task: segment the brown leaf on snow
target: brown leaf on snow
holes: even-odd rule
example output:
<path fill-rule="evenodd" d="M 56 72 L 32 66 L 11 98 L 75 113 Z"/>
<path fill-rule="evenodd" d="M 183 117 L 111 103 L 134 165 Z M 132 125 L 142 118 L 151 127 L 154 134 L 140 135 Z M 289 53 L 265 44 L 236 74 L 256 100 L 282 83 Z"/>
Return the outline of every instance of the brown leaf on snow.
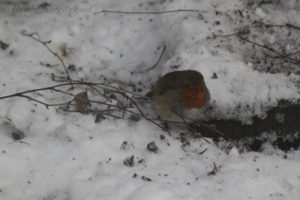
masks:
<path fill-rule="evenodd" d="M 85 108 L 87 108 L 90 104 L 88 97 L 88 96 L 87 92 L 83 92 L 76 94 L 74 98 L 75 104 L 78 111 L 83 112 Z"/>

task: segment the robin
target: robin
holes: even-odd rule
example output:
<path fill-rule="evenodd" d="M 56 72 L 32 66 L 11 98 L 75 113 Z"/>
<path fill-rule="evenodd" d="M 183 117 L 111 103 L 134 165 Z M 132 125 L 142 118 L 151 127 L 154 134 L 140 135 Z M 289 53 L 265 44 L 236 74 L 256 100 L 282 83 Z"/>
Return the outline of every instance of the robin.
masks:
<path fill-rule="evenodd" d="M 181 122 L 191 123 L 198 120 L 202 118 L 205 110 L 209 102 L 210 98 L 210 94 L 208 89 L 205 84 L 203 76 L 200 72 L 192 70 L 186 70 L 182 71 L 175 71 L 168 73 L 158 80 L 151 91 L 146 95 L 152 99 L 152 104 L 155 111 L 159 118 L 166 121 Z"/>

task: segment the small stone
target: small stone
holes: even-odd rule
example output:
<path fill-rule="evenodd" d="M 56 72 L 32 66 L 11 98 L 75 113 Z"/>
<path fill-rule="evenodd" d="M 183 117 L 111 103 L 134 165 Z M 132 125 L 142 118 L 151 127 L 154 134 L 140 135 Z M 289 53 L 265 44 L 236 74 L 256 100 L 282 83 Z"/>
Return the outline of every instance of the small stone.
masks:
<path fill-rule="evenodd" d="M 128 167 L 133 167 L 134 165 L 134 155 L 131 156 L 126 158 L 123 162 L 124 165 Z"/>
<path fill-rule="evenodd" d="M 131 115 L 129 118 L 129 120 L 133 121 L 137 121 L 136 122 L 140 120 L 141 118 L 135 115 Z"/>
<path fill-rule="evenodd" d="M 20 131 L 17 129 L 15 129 L 12 133 L 11 131 L 11 135 L 13 139 L 17 141 L 18 140 L 20 140 L 24 138 L 25 136 L 25 134 L 21 131 Z"/>
<path fill-rule="evenodd" d="M 151 178 L 144 176 L 142 176 L 141 179 L 145 181 L 151 182 L 153 180 Z"/>
<path fill-rule="evenodd" d="M 215 21 L 215 23 L 214 21 L 215 25 L 220 25 L 220 21 Z"/>
<path fill-rule="evenodd" d="M 165 135 L 160 135 L 160 139 L 163 140 L 166 138 Z"/>
<path fill-rule="evenodd" d="M 45 2 L 41 3 L 38 7 L 39 8 L 45 9 L 49 7 L 51 5 L 49 3 Z"/>
<path fill-rule="evenodd" d="M 76 65 L 72 64 L 69 64 L 67 68 L 69 71 L 74 72 L 78 69 L 77 68 Z"/>
<path fill-rule="evenodd" d="M 147 150 L 154 153 L 157 153 L 159 149 L 156 145 L 155 142 L 150 142 L 147 146 Z"/>
<path fill-rule="evenodd" d="M 129 145 L 127 141 L 123 141 L 120 148 L 121 150 L 125 150 L 129 148 Z"/>
<path fill-rule="evenodd" d="M 9 46 L 10 45 L 0 40 L 0 47 L 2 50 L 6 50 Z"/>
<path fill-rule="evenodd" d="M 213 73 L 212 77 L 210 78 L 213 79 L 218 79 L 218 77 L 216 73 Z"/>

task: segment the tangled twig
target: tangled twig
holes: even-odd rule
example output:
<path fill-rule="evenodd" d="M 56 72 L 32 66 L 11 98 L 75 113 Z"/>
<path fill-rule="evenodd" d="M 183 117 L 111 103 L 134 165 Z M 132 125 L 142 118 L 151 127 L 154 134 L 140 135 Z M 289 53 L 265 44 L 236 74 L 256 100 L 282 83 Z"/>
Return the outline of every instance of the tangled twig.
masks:
<path fill-rule="evenodd" d="M 293 58 L 290 56 L 300 53 L 300 51 L 296 51 L 291 53 L 285 53 L 272 47 L 266 46 L 268 45 L 258 43 L 254 41 L 250 40 L 243 36 L 246 33 L 242 32 L 235 32 L 237 33 L 227 34 L 221 35 L 213 34 L 213 38 L 220 37 L 231 37 L 235 36 L 239 38 L 241 40 L 254 45 L 255 46 L 265 49 L 277 55 L 271 58 L 280 58 L 285 59 L 294 64 L 299 64 L 300 62 L 300 60 L 298 59 Z"/>
<path fill-rule="evenodd" d="M 250 40 L 240 35 L 237 35 L 239 39 L 240 39 L 247 42 L 259 47 L 267 50 L 275 54 L 281 58 L 282 58 L 286 59 L 295 64 L 299 64 L 300 62 L 300 60 L 296 59 L 295 59 L 291 57 L 289 57 L 295 53 L 290 54 L 286 54 L 280 51 L 268 46 L 267 45 L 258 43 Z"/>
<path fill-rule="evenodd" d="M 155 120 L 147 115 L 140 106 L 138 101 L 141 99 L 142 95 L 113 86 L 104 83 L 86 82 L 78 81 L 74 81 L 70 83 L 59 84 L 47 87 L 28 90 L 0 97 L 0 99 L 6 99 L 14 97 L 18 97 L 25 98 L 45 106 L 46 108 L 63 106 L 63 110 L 67 112 L 75 112 L 90 113 L 98 115 L 103 115 L 111 117 L 117 119 L 124 119 L 125 113 L 130 114 L 148 121 L 170 134 L 169 130 L 165 128 L 164 123 L 168 122 L 188 127 L 188 130 L 195 134 L 198 132 L 197 128 L 191 127 L 189 125 L 183 118 L 183 122 L 171 121 L 166 121 L 155 118 Z M 107 101 L 95 100 L 91 99 L 87 99 L 88 102 L 97 106 L 105 106 L 105 108 L 89 107 L 85 105 L 83 106 L 76 104 L 76 95 L 70 92 L 66 92 L 60 88 L 71 85 L 74 86 L 85 86 L 89 88 L 93 94 L 94 91 L 99 96 L 104 98 L 104 92 L 98 91 L 100 90 L 109 92 L 116 96 L 112 99 L 118 103 L 107 103 Z M 51 91 L 62 94 L 72 97 L 71 99 L 61 103 L 48 103 L 28 95 L 43 91 Z M 210 130 L 227 139 L 225 135 L 221 132 L 212 127 L 209 127 Z M 126 101 L 123 101 L 117 98 L 117 95 L 126 99 Z M 74 106 L 77 109 L 69 109 L 64 107 Z M 201 126 L 207 127 L 208 125 L 201 123 L 197 124 Z M 147 96 L 142 99 L 147 101 Z M 122 112 L 121 116 L 115 115 Z"/>
<path fill-rule="evenodd" d="M 72 80 L 69 73 L 65 63 L 64 62 L 64 61 L 59 54 L 52 50 L 48 45 L 50 42 L 51 44 L 51 40 L 46 41 L 42 41 L 40 38 L 39 34 L 37 32 L 29 33 L 27 31 L 23 30 L 22 32 L 21 30 L 21 35 L 28 37 L 36 41 L 41 44 L 53 55 L 57 58 L 62 65 L 64 69 L 67 76 L 67 80 L 70 82 L 72 82 Z"/>
<path fill-rule="evenodd" d="M 201 10 L 193 9 L 176 9 L 178 10 L 174 10 L 158 11 L 143 11 L 145 12 L 139 11 L 119 11 L 107 10 L 103 10 L 98 12 L 94 12 L 94 16 L 95 15 L 103 13 L 120 14 L 130 14 L 147 15 L 152 15 L 167 14 L 171 13 L 186 12 L 192 12 L 197 13 Z"/>
<path fill-rule="evenodd" d="M 274 27 L 283 27 L 292 28 L 298 30 L 300 30 L 300 26 L 297 26 L 289 23 L 277 24 L 270 24 L 260 21 L 261 22 L 257 22 L 262 24 L 265 25 L 263 26 L 267 28 Z"/>

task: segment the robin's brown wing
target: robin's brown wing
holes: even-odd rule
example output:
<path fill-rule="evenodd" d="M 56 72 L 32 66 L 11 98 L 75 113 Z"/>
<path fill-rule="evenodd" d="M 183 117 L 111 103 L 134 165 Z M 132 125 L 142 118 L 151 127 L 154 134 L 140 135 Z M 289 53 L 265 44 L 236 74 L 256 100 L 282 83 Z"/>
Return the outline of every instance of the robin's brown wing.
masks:
<path fill-rule="evenodd" d="M 153 94 L 151 95 L 161 95 L 165 93 L 170 90 L 177 90 L 178 88 L 178 72 L 176 71 L 177 72 L 172 72 L 167 74 L 158 80 L 154 87 L 152 91 Z"/>

